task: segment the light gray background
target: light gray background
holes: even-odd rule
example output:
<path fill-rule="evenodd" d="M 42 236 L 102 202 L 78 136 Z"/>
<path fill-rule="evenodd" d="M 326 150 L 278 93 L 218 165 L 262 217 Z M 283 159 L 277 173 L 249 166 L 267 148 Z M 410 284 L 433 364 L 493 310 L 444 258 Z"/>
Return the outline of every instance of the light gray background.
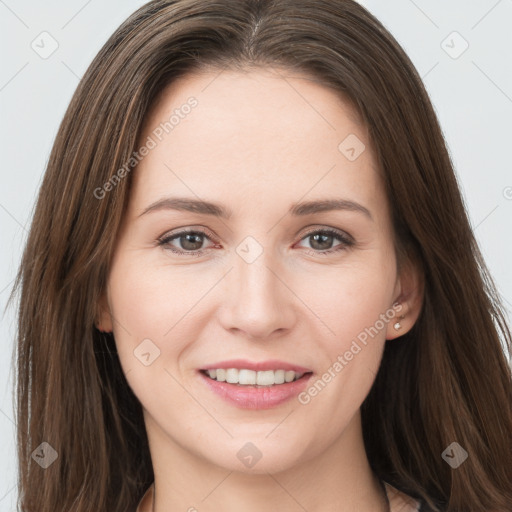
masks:
<path fill-rule="evenodd" d="M 512 303 L 512 275 L 509 264 L 512 259 L 511 229 L 512 205 L 511 139 L 512 89 L 512 0 L 385 0 L 360 1 L 389 29 L 409 55 L 423 78 L 440 120 L 456 169 L 476 236 L 510 314 Z M 16 464 L 14 438 L 11 358 L 15 328 L 15 313 L 11 308 L 4 310 L 26 236 L 32 208 L 58 126 L 80 78 L 96 53 L 121 22 L 144 2 L 133 0 L 68 0 L 37 2 L 33 0 L 0 0 L 0 26 L 2 57 L 0 73 L 1 152 L 0 189 L 0 222 L 1 238 L 0 269 L 0 305 L 2 309 L 0 375 L 2 392 L 0 398 L 0 512 L 15 510 L 16 488 Z M 45 60 L 30 45 L 39 45 L 40 51 L 51 49 L 49 36 L 39 36 L 46 30 L 58 44 L 56 51 Z M 470 46 L 459 55 L 465 44 Z"/>

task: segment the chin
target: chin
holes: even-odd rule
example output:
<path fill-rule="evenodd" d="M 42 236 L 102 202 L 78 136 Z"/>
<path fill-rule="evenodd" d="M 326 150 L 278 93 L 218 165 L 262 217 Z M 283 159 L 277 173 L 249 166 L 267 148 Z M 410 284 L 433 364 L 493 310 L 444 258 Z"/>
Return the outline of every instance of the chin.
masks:
<path fill-rule="evenodd" d="M 259 436 L 255 435 L 237 437 L 222 445 L 217 444 L 218 453 L 209 452 L 206 456 L 212 463 L 227 470 L 245 474 L 272 474 L 290 469 L 301 464 L 302 452 L 298 452 L 295 445 L 301 443 L 290 443 L 286 445 L 279 439 L 272 440 L 265 438 L 269 430 Z M 305 445 L 302 443 L 302 451 Z"/>

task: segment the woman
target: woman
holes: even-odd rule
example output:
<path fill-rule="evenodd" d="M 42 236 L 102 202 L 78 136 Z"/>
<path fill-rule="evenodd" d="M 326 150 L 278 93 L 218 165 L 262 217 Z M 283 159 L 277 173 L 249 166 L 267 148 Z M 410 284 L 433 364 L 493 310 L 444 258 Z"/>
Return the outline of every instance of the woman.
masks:
<path fill-rule="evenodd" d="M 512 339 L 499 298 L 473 236 L 439 124 L 417 72 L 396 41 L 370 13 L 353 1 L 160 1 L 149 2 L 129 18 L 106 43 L 80 83 L 59 130 L 42 185 L 19 275 L 18 408 L 21 510 L 75 511 L 256 510 L 266 506 L 276 510 L 399 511 L 506 511 L 512 503 L 512 381 L 504 349 L 510 353 Z"/>

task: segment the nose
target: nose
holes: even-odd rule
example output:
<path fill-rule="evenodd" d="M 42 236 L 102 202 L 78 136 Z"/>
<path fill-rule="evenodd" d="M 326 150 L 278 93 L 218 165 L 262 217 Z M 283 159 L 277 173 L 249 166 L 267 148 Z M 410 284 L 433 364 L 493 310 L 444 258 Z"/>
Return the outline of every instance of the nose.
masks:
<path fill-rule="evenodd" d="M 255 261 L 249 262 L 235 254 L 233 269 L 229 272 L 224 281 L 222 293 L 223 303 L 220 309 L 220 321 L 225 329 L 239 335 L 243 333 L 247 338 L 262 340 L 282 335 L 293 327 L 296 317 L 294 305 L 297 300 L 289 286 L 281 266 L 271 256 L 270 251 L 265 250 Z"/>

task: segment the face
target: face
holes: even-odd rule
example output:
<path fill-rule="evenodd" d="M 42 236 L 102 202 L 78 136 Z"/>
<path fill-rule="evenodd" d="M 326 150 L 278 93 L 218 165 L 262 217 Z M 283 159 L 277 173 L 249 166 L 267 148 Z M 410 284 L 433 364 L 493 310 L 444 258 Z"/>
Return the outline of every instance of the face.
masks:
<path fill-rule="evenodd" d="M 270 69 L 244 73 L 227 71 L 188 75 L 166 89 L 149 113 L 139 147 L 148 148 L 134 172 L 130 200 L 109 273 L 103 327 L 113 329 L 120 360 L 129 384 L 143 406 L 148 435 L 157 442 L 227 469 L 258 472 L 282 470 L 302 463 L 335 446 L 343 436 L 360 435 L 359 409 L 374 380 L 386 340 L 392 338 L 397 313 L 391 308 L 402 292 L 392 240 L 390 212 L 364 126 L 358 122 L 355 111 L 333 91 L 308 78 Z M 226 373 L 228 380 L 239 377 L 283 380 L 283 373 L 267 371 L 296 369 L 295 382 L 257 387 L 225 382 L 216 383 L 201 370 L 224 367 L 255 371 Z M 243 460 L 243 453 L 256 454 L 255 447 L 262 456 L 252 470 Z M 336 200 L 338 209 L 315 207 L 309 203 Z M 216 206 L 193 206 L 192 201 L 205 201 Z"/>

